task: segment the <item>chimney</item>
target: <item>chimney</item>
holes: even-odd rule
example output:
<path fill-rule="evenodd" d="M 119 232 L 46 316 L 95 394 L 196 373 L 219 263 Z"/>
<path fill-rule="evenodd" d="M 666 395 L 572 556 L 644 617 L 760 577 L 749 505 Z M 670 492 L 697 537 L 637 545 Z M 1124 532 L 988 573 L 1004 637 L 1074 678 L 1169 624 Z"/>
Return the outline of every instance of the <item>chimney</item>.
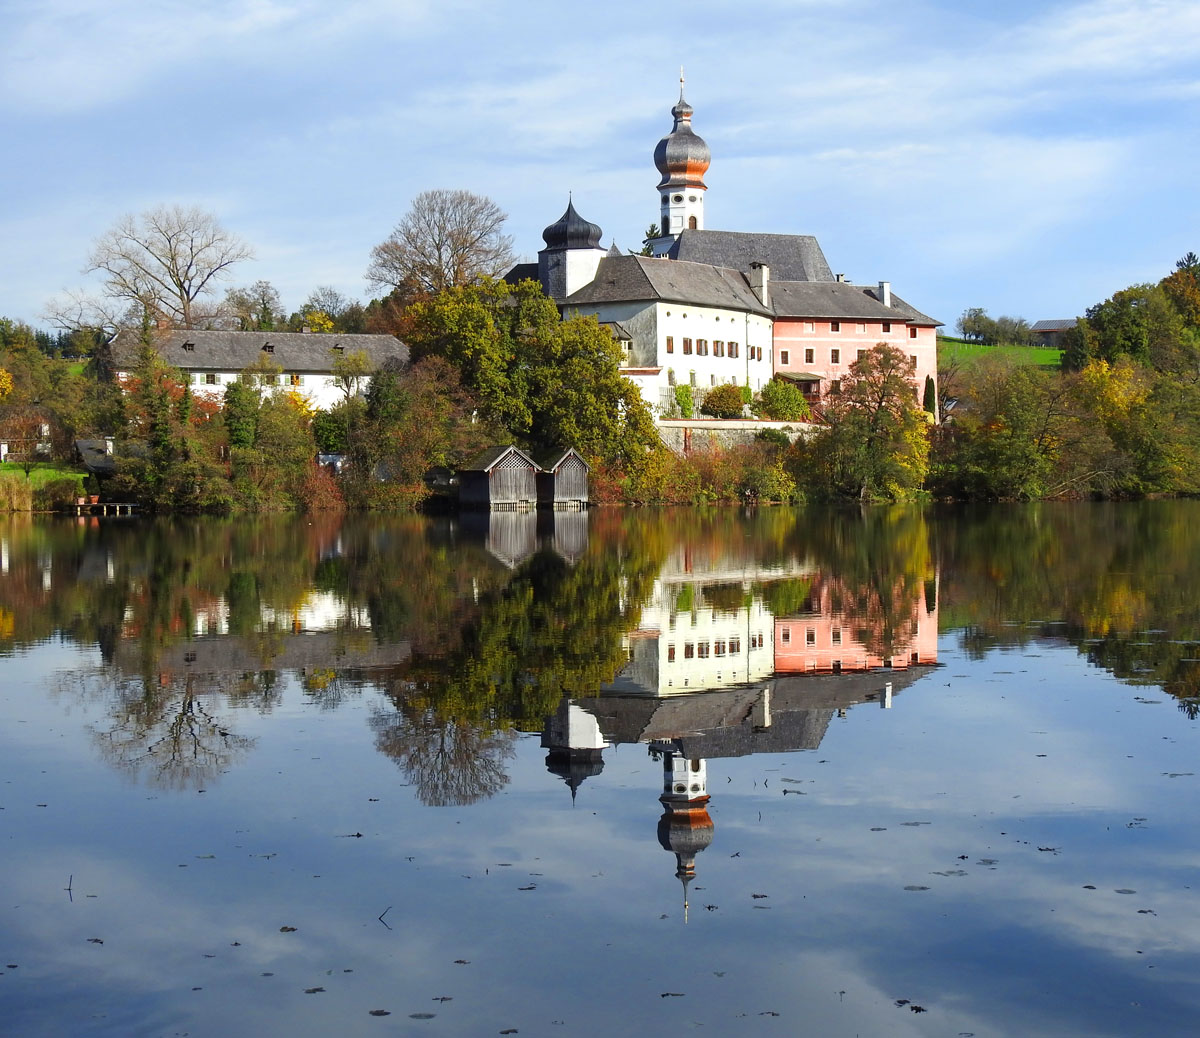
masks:
<path fill-rule="evenodd" d="M 769 294 L 769 282 L 770 274 L 769 267 L 761 262 L 755 261 L 750 263 L 749 280 L 750 286 L 764 307 L 770 307 Z"/>
<path fill-rule="evenodd" d="M 878 291 L 877 295 L 878 299 L 884 306 L 891 307 L 891 289 L 890 282 L 886 281 L 880 281 L 878 285 Z"/>

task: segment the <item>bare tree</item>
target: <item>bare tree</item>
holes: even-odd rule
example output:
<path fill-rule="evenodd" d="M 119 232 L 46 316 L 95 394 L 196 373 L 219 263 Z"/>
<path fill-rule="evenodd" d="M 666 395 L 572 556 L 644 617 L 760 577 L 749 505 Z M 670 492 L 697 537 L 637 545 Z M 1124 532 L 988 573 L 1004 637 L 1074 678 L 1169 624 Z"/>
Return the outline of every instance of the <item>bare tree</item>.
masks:
<path fill-rule="evenodd" d="M 136 216 L 127 216 L 95 242 L 86 272 L 98 272 L 105 278 L 105 293 L 110 299 L 126 301 L 149 310 L 154 315 L 178 327 L 192 328 L 218 315 L 218 307 L 204 307 L 199 300 L 214 293 L 216 280 L 226 275 L 233 263 L 252 257 L 252 249 L 238 237 L 224 230 L 213 215 L 197 207 L 161 206 Z"/>
<path fill-rule="evenodd" d="M 286 323 L 286 315 L 278 292 L 269 281 L 260 280 L 246 287 L 228 289 L 225 296 L 224 307 L 228 316 L 240 331 L 271 331 Z"/>
<path fill-rule="evenodd" d="M 374 248 L 366 277 L 373 285 L 388 289 L 418 288 L 430 292 L 438 292 L 448 287 L 471 284 L 482 277 L 498 277 L 513 263 L 512 238 L 502 232 L 507 216 L 491 199 L 463 190 L 437 189 L 423 192 L 415 198 L 410 209 L 387 239 Z"/>

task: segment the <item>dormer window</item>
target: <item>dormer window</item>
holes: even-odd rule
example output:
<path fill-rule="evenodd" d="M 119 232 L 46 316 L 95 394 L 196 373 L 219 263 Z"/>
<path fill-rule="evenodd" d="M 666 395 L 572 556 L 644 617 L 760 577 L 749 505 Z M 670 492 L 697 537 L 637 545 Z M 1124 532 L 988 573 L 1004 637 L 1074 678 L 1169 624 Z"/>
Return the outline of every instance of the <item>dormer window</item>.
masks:
<path fill-rule="evenodd" d="M 274 354 L 274 345 L 269 342 L 265 342 L 262 347 L 263 352 L 269 354 Z"/>
<path fill-rule="evenodd" d="M 344 353 L 344 346 L 340 345 L 341 344 L 336 344 L 331 348 L 336 352 L 340 353 Z"/>
<path fill-rule="evenodd" d="M 195 348 L 195 343 L 191 341 L 185 341 L 182 347 L 184 351 L 189 352 L 193 352 Z"/>

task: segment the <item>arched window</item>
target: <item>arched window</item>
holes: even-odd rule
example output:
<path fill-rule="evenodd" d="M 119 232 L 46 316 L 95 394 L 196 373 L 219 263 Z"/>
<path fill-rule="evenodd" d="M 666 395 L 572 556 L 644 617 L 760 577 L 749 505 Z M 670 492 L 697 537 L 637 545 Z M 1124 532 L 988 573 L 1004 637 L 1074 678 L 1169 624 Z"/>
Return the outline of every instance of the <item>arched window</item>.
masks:
<path fill-rule="evenodd" d="M 689 229 L 697 229 L 697 219 L 694 215 L 689 217 L 688 221 L 688 225 Z"/>

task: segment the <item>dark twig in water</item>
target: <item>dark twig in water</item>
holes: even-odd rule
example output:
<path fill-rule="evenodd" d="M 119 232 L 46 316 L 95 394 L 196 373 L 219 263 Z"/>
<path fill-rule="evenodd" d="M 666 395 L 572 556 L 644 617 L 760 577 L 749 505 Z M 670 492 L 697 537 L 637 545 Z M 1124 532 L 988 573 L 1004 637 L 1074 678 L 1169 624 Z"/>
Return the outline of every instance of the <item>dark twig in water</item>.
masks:
<path fill-rule="evenodd" d="M 392 906 L 388 906 L 377 918 L 385 927 L 390 930 L 392 929 L 389 924 L 387 924 L 383 917 L 389 912 Z"/>

